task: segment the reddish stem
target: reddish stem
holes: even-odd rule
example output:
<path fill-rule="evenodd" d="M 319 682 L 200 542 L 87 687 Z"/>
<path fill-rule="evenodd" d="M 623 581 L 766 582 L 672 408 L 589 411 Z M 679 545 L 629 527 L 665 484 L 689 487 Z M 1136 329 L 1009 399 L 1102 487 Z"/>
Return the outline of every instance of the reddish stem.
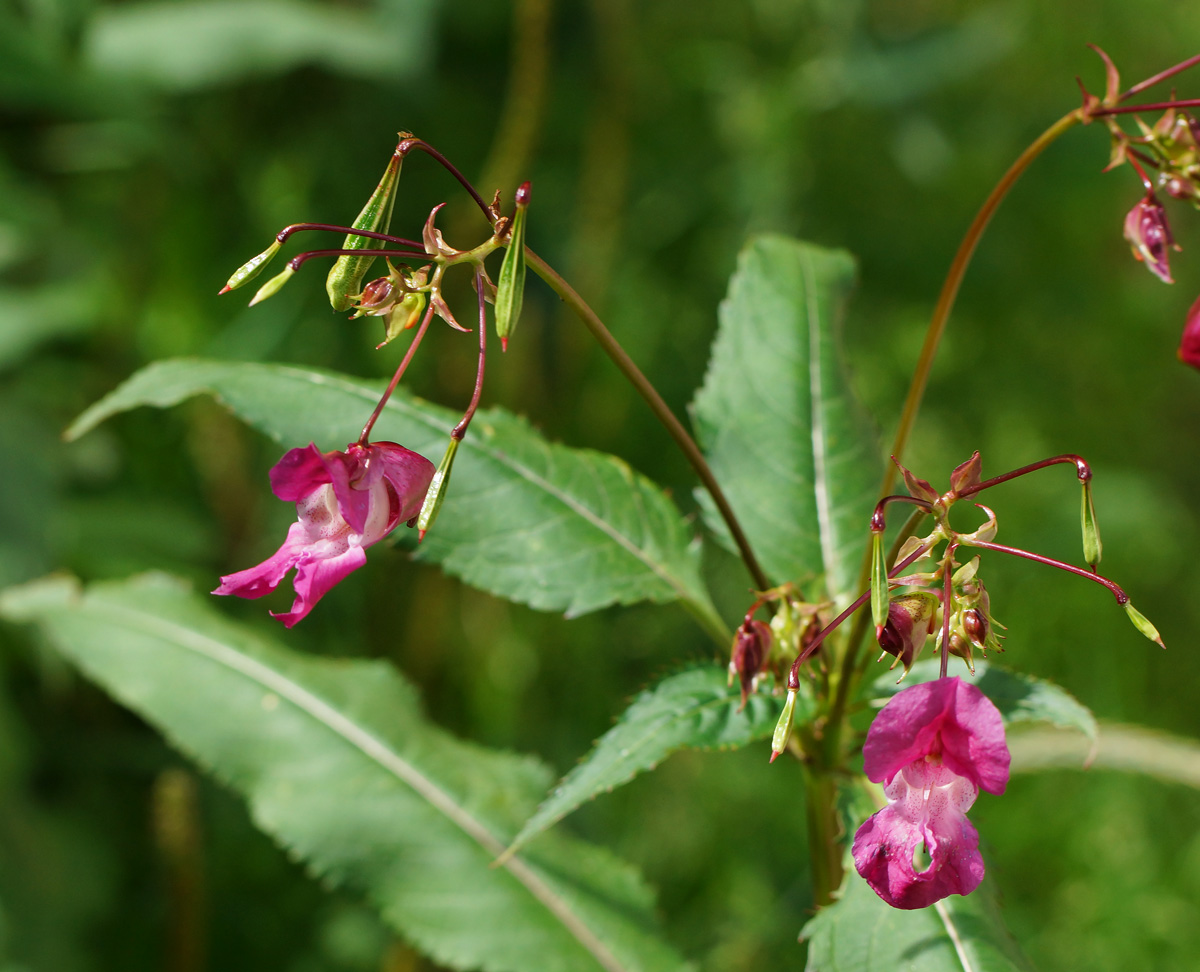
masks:
<path fill-rule="evenodd" d="M 485 292 L 481 271 L 477 271 L 475 277 L 475 286 L 478 296 L 479 324 L 479 354 L 476 381 L 472 397 L 465 413 L 460 421 L 451 432 L 451 437 L 461 441 L 464 437 L 480 401 L 484 378 L 487 328 Z"/>
<path fill-rule="evenodd" d="M 445 168 L 463 187 L 471 196 L 490 224 L 494 224 L 497 218 L 467 178 L 443 155 L 422 139 L 413 137 L 402 140 L 395 151 L 405 157 L 413 149 L 418 149 L 429 155 Z"/>
<path fill-rule="evenodd" d="M 1099 117 L 1144 112 L 1164 111 L 1174 108 L 1181 108 L 1200 107 L 1200 99 L 1186 99 L 1137 105 L 1133 106 L 1105 107 L 1096 108 L 1089 112 L 1090 117 Z"/>
<path fill-rule="evenodd" d="M 829 635 L 865 603 L 871 597 L 871 591 L 867 590 L 829 624 L 817 634 L 813 641 L 795 660 L 789 673 L 788 688 L 795 688 L 799 687 L 798 673 L 803 662 L 809 658 Z M 930 548 L 922 546 L 891 569 L 888 573 L 889 579 L 894 577 L 910 565 L 925 556 Z"/>
<path fill-rule="evenodd" d="M 401 237 L 334 224 L 316 223 L 291 224 L 277 234 L 275 238 L 282 245 L 292 234 L 302 231 L 324 231 L 341 233 L 389 242 L 418 249 L 423 247 L 422 243 Z"/>
<path fill-rule="evenodd" d="M 1064 454 L 1042 460 L 981 482 L 973 486 L 965 488 L 958 493 L 959 498 L 966 498 L 1003 483 L 1056 464 L 1069 463 L 1076 465 L 1078 479 L 1082 483 L 1088 482 L 1092 477 L 1092 472 L 1087 462 L 1078 455 L 1070 454 Z"/>
<path fill-rule="evenodd" d="M 950 543 L 947 548 L 943 562 L 944 579 L 942 609 L 943 614 L 940 667 L 939 678 L 945 678 L 948 673 L 949 643 L 950 629 L 950 606 L 953 595 L 952 574 L 953 554 L 958 544 Z"/>
<path fill-rule="evenodd" d="M 888 504 L 894 502 L 903 502 L 915 505 L 928 512 L 932 510 L 933 504 L 929 501 L 920 498 L 902 494 L 894 494 L 882 498 L 877 504 L 871 518 L 871 532 L 881 532 L 886 528 L 885 509 Z"/>
<path fill-rule="evenodd" d="M 1137 93 L 1155 85 L 1195 65 L 1200 62 L 1200 54 L 1197 54 L 1133 86 L 1119 96 L 1118 100 L 1123 101 Z"/>
<path fill-rule="evenodd" d="M 1021 549 L 989 542 L 972 540 L 965 541 L 965 545 L 1009 554 L 1057 568 L 1093 581 L 1104 586 L 1113 594 L 1119 605 L 1124 606 L 1129 600 L 1128 596 L 1118 584 L 1096 573 L 1063 562 Z"/>
<path fill-rule="evenodd" d="M 289 260 L 288 265 L 293 270 L 298 270 L 304 263 L 313 258 L 324 257 L 356 256 L 393 258 L 406 261 L 418 261 L 427 262 L 431 259 L 428 254 L 423 251 L 411 252 L 403 250 L 379 249 L 337 249 L 314 250 L 304 252 Z"/>
<path fill-rule="evenodd" d="M 434 308 L 431 301 L 427 308 L 420 325 L 405 355 L 384 392 L 380 400 L 364 427 L 358 441 L 359 445 L 363 446 L 367 445 L 370 432 L 382 411 L 398 384 L 410 361 L 414 355 L 424 335 L 433 316 Z"/>

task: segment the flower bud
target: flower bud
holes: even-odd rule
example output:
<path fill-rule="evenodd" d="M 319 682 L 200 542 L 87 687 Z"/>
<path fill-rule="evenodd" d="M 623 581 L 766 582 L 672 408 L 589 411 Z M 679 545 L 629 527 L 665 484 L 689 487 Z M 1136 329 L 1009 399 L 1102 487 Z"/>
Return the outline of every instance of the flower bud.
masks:
<path fill-rule="evenodd" d="M 432 478 L 419 514 L 417 518 L 418 540 L 422 540 L 437 518 L 447 490 L 454 460 L 461 440 L 452 435 L 447 449 Z"/>
<path fill-rule="evenodd" d="M 909 494 L 913 497 L 931 502 L 935 502 L 939 497 L 938 493 L 929 482 L 914 475 L 893 456 L 893 461 L 901 473 Z"/>
<path fill-rule="evenodd" d="M 986 617 L 979 609 L 971 608 L 962 612 L 962 617 L 961 621 L 963 629 L 970 641 L 975 644 L 981 646 L 985 645 L 989 631 L 989 625 Z"/>
<path fill-rule="evenodd" d="M 758 677 L 761 673 L 768 658 L 772 635 L 770 627 L 764 622 L 756 620 L 748 620 L 739 627 L 734 638 L 729 669 L 731 678 L 736 675 L 739 679 L 741 687 L 741 704 L 738 711 L 742 711 L 745 707 L 750 692 L 754 689 Z"/>
<path fill-rule="evenodd" d="M 1200 369 L 1200 298 L 1191 307 L 1187 315 L 1178 353 L 1179 360 L 1194 368 Z"/>
<path fill-rule="evenodd" d="M 1171 246 L 1180 249 L 1174 242 L 1163 207 L 1150 190 L 1127 214 L 1124 227 L 1124 236 L 1130 242 L 1135 258 L 1145 263 L 1149 270 L 1166 283 L 1174 283 L 1169 270 L 1168 251 Z"/>
<path fill-rule="evenodd" d="M 896 657 L 897 661 L 903 664 L 906 674 L 919 655 L 931 631 L 938 604 L 937 598 L 929 593 L 913 593 L 893 598 L 888 607 L 887 622 L 877 631 L 878 643 L 883 651 Z"/>
<path fill-rule="evenodd" d="M 516 195 L 516 207 L 507 250 L 500 272 L 495 303 L 495 326 L 504 351 L 509 337 L 516 327 L 522 307 L 526 272 L 525 241 L 526 212 L 530 196 L 530 182 L 525 182 L 518 189 Z"/>
<path fill-rule="evenodd" d="M 380 181 L 361 212 L 352 224 L 353 229 L 387 233 L 390 223 L 395 197 L 395 191 L 404 155 L 394 152 Z M 338 258 L 327 277 L 326 288 L 331 304 L 336 311 L 348 310 L 353 302 L 353 296 L 362 291 L 361 282 L 376 258 L 344 255 Z M 345 237 L 341 249 L 357 250 L 377 247 L 377 242 L 362 236 L 351 234 Z"/>
<path fill-rule="evenodd" d="M 969 459 L 958 466 L 953 470 L 950 477 L 951 487 L 956 493 L 960 493 L 965 489 L 975 486 L 980 482 L 981 464 L 980 454 L 977 450 Z"/>

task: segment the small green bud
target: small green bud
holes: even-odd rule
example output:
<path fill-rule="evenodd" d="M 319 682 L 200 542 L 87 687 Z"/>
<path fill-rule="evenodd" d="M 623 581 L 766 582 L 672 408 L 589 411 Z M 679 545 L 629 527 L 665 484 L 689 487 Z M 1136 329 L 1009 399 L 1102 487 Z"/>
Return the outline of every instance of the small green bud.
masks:
<path fill-rule="evenodd" d="M 252 306 L 263 301 L 277 293 L 291 278 L 297 271 L 289 264 L 285 269 L 262 285 L 247 306 Z"/>
<path fill-rule="evenodd" d="M 1082 509 L 1081 513 L 1083 546 L 1085 560 L 1090 565 L 1094 567 L 1100 562 L 1102 553 L 1102 545 L 1095 514 L 1089 480 L 1082 483 Z"/>
<path fill-rule="evenodd" d="M 426 306 L 426 295 L 422 292 L 410 292 L 394 305 L 393 310 L 385 317 L 385 340 L 378 347 L 383 346 L 417 323 Z"/>
<path fill-rule="evenodd" d="M 785 749 L 790 737 L 794 720 L 797 691 L 790 689 L 787 693 L 785 705 L 773 734 L 771 762 Z"/>
<path fill-rule="evenodd" d="M 244 264 L 232 275 L 219 293 L 222 294 L 241 287 L 257 276 L 265 266 L 278 252 L 283 245 L 276 239 L 266 250 L 252 258 Z"/>
<path fill-rule="evenodd" d="M 497 333 L 501 341 L 502 348 L 506 350 L 508 338 L 515 329 L 521 312 L 526 273 L 525 242 L 526 212 L 530 196 L 530 182 L 525 182 L 516 191 L 516 208 L 508 246 L 498 280 L 495 308 L 495 321 Z"/>
<path fill-rule="evenodd" d="M 1153 624 L 1133 606 L 1131 601 L 1126 601 L 1124 608 L 1131 621 L 1138 630 L 1149 639 L 1166 648 L 1159 633 Z"/>
<path fill-rule="evenodd" d="M 446 493 L 454 460 L 461 440 L 452 436 L 446 451 L 433 476 L 417 519 L 418 537 L 420 542 L 432 526 L 438 515 Z"/>
<path fill-rule="evenodd" d="M 395 151 L 380 181 L 361 212 L 351 225 L 355 229 L 386 233 L 389 229 L 395 197 L 395 190 L 404 156 Z M 362 289 L 362 282 L 375 257 L 340 256 L 327 276 L 326 287 L 331 304 L 336 311 L 344 311 L 351 307 L 354 298 Z M 342 249 L 366 249 L 378 247 L 378 243 L 368 238 L 352 234 L 345 236 Z"/>
<path fill-rule="evenodd" d="M 878 632 L 888 621 L 889 590 L 886 566 L 882 542 L 882 532 L 873 530 L 872 535 L 871 605 L 873 622 Z"/>

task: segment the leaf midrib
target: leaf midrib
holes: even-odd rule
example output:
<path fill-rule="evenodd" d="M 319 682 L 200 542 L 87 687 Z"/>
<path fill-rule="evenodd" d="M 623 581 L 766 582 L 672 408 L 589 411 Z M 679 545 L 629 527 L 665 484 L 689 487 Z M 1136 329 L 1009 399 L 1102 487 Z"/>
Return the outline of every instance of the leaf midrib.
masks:
<path fill-rule="evenodd" d="M 355 723 L 308 689 L 232 647 L 207 636 L 125 605 L 116 606 L 93 602 L 87 607 L 111 623 L 135 628 L 207 658 L 276 693 L 348 743 L 405 784 L 495 858 L 504 851 L 504 844 L 447 793 L 388 745 Z M 571 933 L 607 972 L 630 972 L 588 926 L 552 888 L 521 859 L 512 857 L 501 865 Z"/>

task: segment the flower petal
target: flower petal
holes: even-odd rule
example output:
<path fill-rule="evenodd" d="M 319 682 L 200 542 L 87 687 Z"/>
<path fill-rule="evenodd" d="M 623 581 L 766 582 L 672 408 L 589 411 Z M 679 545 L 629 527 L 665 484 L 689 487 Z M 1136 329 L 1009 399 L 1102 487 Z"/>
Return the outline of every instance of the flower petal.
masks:
<path fill-rule="evenodd" d="M 375 442 L 371 447 L 382 461 L 384 476 L 395 491 L 400 505 L 397 521 L 406 521 L 419 513 L 435 471 L 435 465 L 423 456 L 393 442 Z"/>
<path fill-rule="evenodd" d="M 322 454 L 321 458 L 335 493 L 340 514 L 355 533 L 362 534 L 369 514 L 371 498 L 370 490 L 351 485 L 367 474 L 369 449 L 351 445 L 349 454 L 336 451 Z"/>
<path fill-rule="evenodd" d="M 323 485 L 331 482 L 321 455 L 314 443 L 306 447 L 293 449 L 287 452 L 271 470 L 269 475 L 273 491 L 278 498 L 285 501 L 298 502 Z"/>
<path fill-rule="evenodd" d="M 301 557 L 296 565 L 297 571 L 293 581 L 296 594 L 291 610 L 286 613 L 270 612 L 287 627 L 292 627 L 306 616 L 323 596 L 346 576 L 366 563 L 366 554 L 360 546 L 350 546 L 343 554 L 330 558 L 318 558 L 307 555 Z"/>
<path fill-rule="evenodd" d="M 291 525 L 286 540 L 276 553 L 257 566 L 222 577 L 220 586 L 211 593 L 219 595 L 233 595 L 249 599 L 259 598 L 274 591 L 287 573 L 303 555 L 307 540 L 304 526 L 298 522 Z"/>
<path fill-rule="evenodd" d="M 1005 740 L 1003 722 L 997 709 L 978 688 L 952 677 L 912 686 L 893 697 L 874 719 L 864 745 L 864 771 L 871 781 L 888 783 L 906 766 L 931 754 L 940 755 L 954 772 L 969 779 L 979 788 L 998 794 L 1004 791 L 1009 774 L 1010 755 Z"/>

